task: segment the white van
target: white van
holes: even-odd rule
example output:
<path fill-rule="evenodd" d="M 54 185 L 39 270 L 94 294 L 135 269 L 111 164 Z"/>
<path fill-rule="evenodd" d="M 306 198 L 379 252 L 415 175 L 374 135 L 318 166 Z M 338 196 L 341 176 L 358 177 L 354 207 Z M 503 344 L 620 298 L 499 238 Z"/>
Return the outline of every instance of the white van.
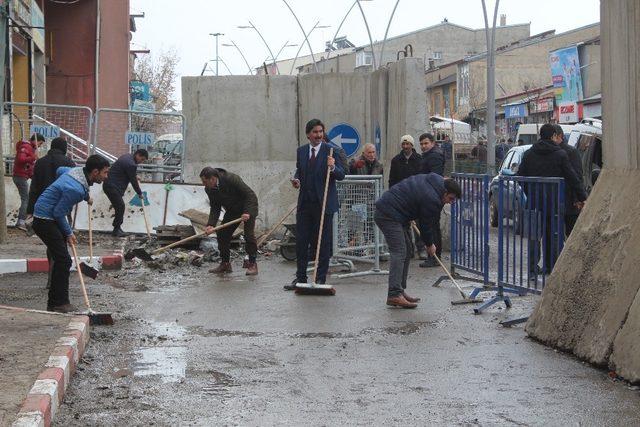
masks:
<path fill-rule="evenodd" d="M 527 145 L 535 143 L 539 138 L 539 131 L 543 124 L 544 123 L 538 123 L 534 124 L 523 124 L 519 125 L 517 134 L 516 139 L 516 145 L 518 140 L 522 139 L 524 141 L 523 145 Z M 569 125 L 561 124 L 566 140 L 568 140 L 571 132 L 575 127 L 575 125 Z"/>

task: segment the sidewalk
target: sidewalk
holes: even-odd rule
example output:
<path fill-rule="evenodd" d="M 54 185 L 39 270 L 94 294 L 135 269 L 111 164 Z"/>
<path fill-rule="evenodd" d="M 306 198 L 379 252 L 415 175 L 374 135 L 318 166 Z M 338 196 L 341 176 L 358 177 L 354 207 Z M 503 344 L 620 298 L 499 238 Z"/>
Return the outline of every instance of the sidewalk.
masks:
<path fill-rule="evenodd" d="M 54 417 L 76 365 L 82 354 L 89 337 L 88 317 L 84 316 L 76 316 L 53 314 L 4 306 L 0 306 L 0 380 L 0 426 L 18 425 L 23 426 L 49 425 Z"/>

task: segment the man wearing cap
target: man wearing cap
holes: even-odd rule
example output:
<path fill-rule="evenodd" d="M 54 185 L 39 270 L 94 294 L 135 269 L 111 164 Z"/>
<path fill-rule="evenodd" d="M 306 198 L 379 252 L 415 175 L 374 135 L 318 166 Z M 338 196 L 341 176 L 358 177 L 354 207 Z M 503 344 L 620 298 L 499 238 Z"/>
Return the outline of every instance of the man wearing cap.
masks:
<path fill-rule="evenodd" d="M 389 188 L 390 188 L 404 179 L 421 172 L 421 156 L 416 151 L 414 147 L 414 138 L 410 135 L 405 135 L 401 137 L 401 152 L 392 159 L 390 168 L 389 179 Z"/>

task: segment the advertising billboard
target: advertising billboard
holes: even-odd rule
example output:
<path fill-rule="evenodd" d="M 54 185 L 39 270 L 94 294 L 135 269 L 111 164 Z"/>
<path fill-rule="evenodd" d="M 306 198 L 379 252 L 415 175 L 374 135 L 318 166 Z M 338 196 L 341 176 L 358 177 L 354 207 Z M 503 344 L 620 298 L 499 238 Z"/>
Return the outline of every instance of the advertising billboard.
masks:
<path fill-rule="evenodd" d="M 581 77 L 581 72 L 577 47 L 573 46 L 550 52 L 550 68 L 557 104 L 576 102 L 583 99 L 583 89 Z"/>

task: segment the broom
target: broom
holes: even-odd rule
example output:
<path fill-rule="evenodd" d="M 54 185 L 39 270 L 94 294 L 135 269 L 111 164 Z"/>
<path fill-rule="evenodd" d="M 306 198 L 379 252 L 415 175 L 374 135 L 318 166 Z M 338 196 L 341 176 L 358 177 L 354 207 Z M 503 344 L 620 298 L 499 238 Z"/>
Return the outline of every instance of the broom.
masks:
<path fill-rule="evenodd" d="M 313 274 L 311 283 L 296 283 L 295 288 L 295 293 L 298 295 L 314 295 L 333 296 L 336 292 L 332 286 L 323 284 L 316 284 L 317 272 L 319 261 L 320 250 L 322 239 L 323 230 L 327 196 L 330 177 L 330 167 L 327 165 L 327 172 L 325 182 L 319 230 L 317 242 L 315 260 Z M 333 148 L 330 148 L 329 158 L 333 156 Z"/>
<path fill-rule="evenodd" d="M 83 275 L 79 267 L 77 270 L 86 307 L 87 307 L 87 313 L 80 313 L 80 314 L 89 316 L 91 326 L 92 325 L 113 325 L 114 323 L 111 313 L 100 313 L 94 312 L 91 308 L 85 285 Z M 73 254 L 76 265 L 78 265 L 78 258 L 76 249 L 75 244 L 71 244 Z"/>
<path fill-rule="evenodd" d="M 441 261 L 439 257 L 434 254 L 434 256 L 437 261 L 443 269 L 447 275 L 456 287 L 462 297 L 462 300 L 451 301 L 451 305 L 457 305 L 471 303 L 478 303 L 483 301 L 482 299 L 472 298 L 465 293 L 452 276 L 448 270 Z M 421 235 L 419 230 L 415 223 L 412 220 L 411 224 L 414 230 L 419 236 Z"/>

